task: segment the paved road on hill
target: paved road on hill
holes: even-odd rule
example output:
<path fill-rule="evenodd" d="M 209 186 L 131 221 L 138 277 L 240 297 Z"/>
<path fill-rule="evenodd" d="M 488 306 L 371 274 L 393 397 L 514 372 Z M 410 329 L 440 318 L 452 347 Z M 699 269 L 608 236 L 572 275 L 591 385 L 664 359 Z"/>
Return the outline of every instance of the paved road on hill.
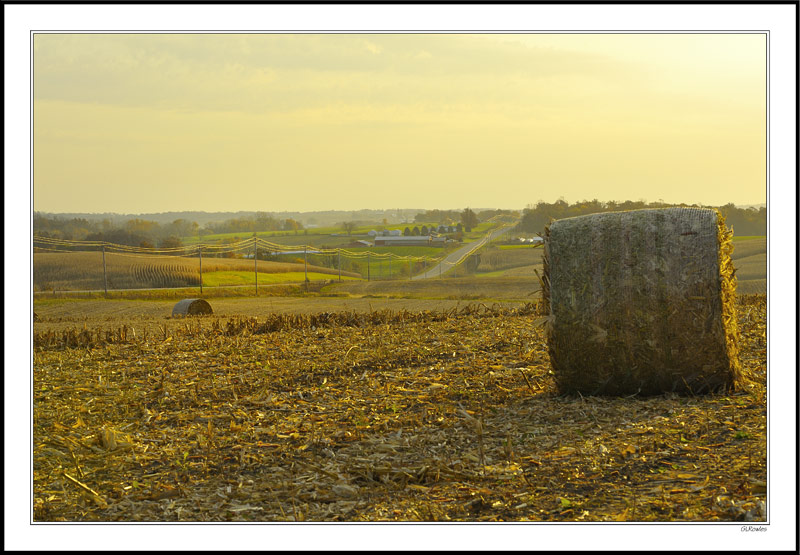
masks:
<path fill-rule="evenodd" d="M 412 280 L 419 280 L 440 277 L 450 270 L 465 257 L 473 252 L 475 252 L 490 242 L 510 229 L 513 224 L 506 225 L 490 231 L 482 238 L 476 241 L 468 243 L 446 256 L 442 262 L 420 274 L 412 277 Z"/>

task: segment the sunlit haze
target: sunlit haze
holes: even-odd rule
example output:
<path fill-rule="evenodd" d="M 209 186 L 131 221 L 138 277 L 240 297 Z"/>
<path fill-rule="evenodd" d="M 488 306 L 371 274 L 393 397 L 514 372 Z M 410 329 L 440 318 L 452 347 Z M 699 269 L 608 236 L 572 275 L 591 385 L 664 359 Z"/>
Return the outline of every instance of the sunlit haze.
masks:
<path fill-rule="evenodd" d="M 488 207 L 520 209 L 539 200 L 640 200 L 713 205 L 766 203 L 766 37 L 762 34 L 38 34 L 34 38 L 34 210 L 49 212 L 280 211 L 351 210 L 365 208 L 437 208 Z"/>

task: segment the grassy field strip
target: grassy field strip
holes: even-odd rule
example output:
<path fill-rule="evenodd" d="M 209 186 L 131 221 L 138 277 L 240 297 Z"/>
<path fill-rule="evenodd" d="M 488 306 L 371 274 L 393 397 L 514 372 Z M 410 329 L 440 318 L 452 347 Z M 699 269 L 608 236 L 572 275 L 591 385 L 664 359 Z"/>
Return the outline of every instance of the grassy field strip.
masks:
<path fill-rule="evenodd" d="M 203 285 L 209 287 L 220 286 L 243 285 L 254 285 L 255 281 L 255 277 L 253 272 L 241 271 L 215 271 L 215 272 L 203 272 Z M 306 273 L 299 271 L 293 271 L 289 272 L 271 273 L 258 272 L 258 281 L 259 285 L 273 284 L 278 283 L 292 283 L 305 281 Z M 339 279 L 335 274 L 312 272 L 308 272 L 307 276 L 309 280 L 320 280 Z M 343 275 L 341 280 L 352 280 L 356 278 L 349 276 Z"/>
<path fill-rule="evenodd" d="M 533 264 L 529 265 L 516 267 L 505 270 L 501 270 L 479 273 L 475 277 L 482 278 L 507 277 L 525 277 L 535 280 L 537 280 L 535 271 L 538 271 L 541 276 L 543 270 L 541 264 Z"/>
<path fill-rule="evenodd" d="M 497 245 L 497 248 L 504 250 L 530 249 L 538 248 L 540 249 L 543 247 L 535 245 L 521 244 L 519 245 Z"/>

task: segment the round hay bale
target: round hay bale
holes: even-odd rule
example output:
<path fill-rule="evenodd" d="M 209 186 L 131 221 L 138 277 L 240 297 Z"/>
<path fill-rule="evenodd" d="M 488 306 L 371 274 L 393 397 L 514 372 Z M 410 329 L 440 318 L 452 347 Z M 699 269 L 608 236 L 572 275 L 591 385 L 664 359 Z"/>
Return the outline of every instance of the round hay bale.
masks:
<path fill-rule="evenodd" d="M 172 317 L 183 316 L 188 316 L 212 314 L 214 313 L 209 303 L 203 299 L 185 299 L 178 302 L 174 307 L 172 313 Z"/>
<path fill-rule="evenodd" d="M 734 303 L 736 282 L 731 258 L 733 233 L 725 227 L 723 217 L 715 209 L 671 208 L 604 213 L 553 221 L 545 230 L 543 295 L 547 321 L 548 350 L 559 392 L 592 395 L 648 395 L 673 392 L 699 394 L 739 387 L 743 378 L 738 356 L 738 334 Z"/>

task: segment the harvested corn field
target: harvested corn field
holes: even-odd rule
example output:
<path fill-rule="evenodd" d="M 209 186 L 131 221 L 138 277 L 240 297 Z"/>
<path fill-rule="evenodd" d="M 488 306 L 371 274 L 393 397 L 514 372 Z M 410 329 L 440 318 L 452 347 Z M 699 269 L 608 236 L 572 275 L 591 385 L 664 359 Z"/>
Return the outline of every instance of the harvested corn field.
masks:
<path fill-rule="evenodd" d="M 104 281 L 104 258 L 102 252 L 76 252 L 56 253 L 34 252 L 33 286 L 36 291 L 102 290 L 106 286 L 110 289 L 161 288 L 199 286 L 200 281 L 199 274 L 200 262 L 198 257 L 105 253 L 106 276 Z M 258 272 L 270 274 L 307 271 L 335 276 L 339 274 L 336 269 L 313 265 L 306 266 L 301 262 L 279 262 L 258 260 Z M 238 258 L 218 258 L 205 256 L 202 262 L 203 273 L 246 271 L 250 277 L 254 277 L 254 262 Z M 351 272 L 342 272 L 342 276 L 357 277 L 361 275 Z"/>
<path fill-rule="evenodd" d="M 120 320 L 84 327 L 48 329 L 34 323 L 33 516 L 35 522 L 74 521 L 703 521 L 766 521 L 766 297 L 750 295 L 737 301 L 741 364 L 753 381 L 737 394 L 605 398 L 557 395 L 542 328 L 532 326 L 541 307 L 533 304 L 514 307 L 474 306 L 435 311 L 278 315 L 258 318 L 206 316 L 164 321 L 156 333 L 136 333 Z"/>

